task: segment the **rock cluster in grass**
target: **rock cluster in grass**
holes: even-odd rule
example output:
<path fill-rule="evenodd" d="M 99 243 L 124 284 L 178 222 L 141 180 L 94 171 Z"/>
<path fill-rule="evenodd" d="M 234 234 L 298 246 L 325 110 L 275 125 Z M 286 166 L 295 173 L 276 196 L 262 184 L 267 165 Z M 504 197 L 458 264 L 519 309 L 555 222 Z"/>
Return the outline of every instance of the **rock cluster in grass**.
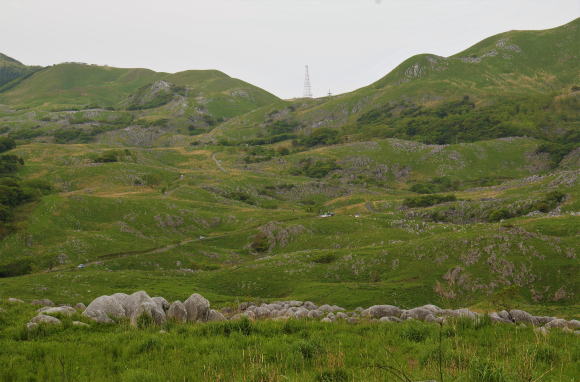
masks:
<path fill-rule="evenodd" d="M 147 317 L 152 320 L 155 324 L 160 325 L 164 323 L 169 319 L 173 319 L 180 322 L 203 322 L 225 320 L 222 314 L 214 310 L 210 309 L 210 305 L 209 301 L 199 294 L 192 294 L 185 302 L 177 301 L 170 304 L 164 297 L 150 297 L 144 290 L 128 295 L 120 292 L 110 296 L 101 296 L 92 301 L 83 312 L 83 316 L 100 323 L 113 323 L 115 319 L 128 319 L 133 326 L 137 326 L 138 322 L 141 317 Z"/>
<path fill-rule="evenodd" d="M 567 320 L 549 316 L 535 316 L 522 310 L 506 310 L 485 314 L 477 313 L 466 308 L 458 309 L 443 309 L 433 305 L 426 305 L 410 309 L 404 309 L 391 305 L 375 305 L 366 309 L 360 308 L 350 311 L 339 306 L 325 304 L 320 306 L 310 301 L 280 301 L 258 304 L 250 302 L 241 303 L 235 308 L 228 307 L 218 311 L 210 308 L 210 302 L 199 294 L 192 294 L 185 302 L 177 301 L 170 303 L 163 297 L 150 297 L 144 290 L 131 294 L 117 293 L 110 296 L 101 296 L 92 301 L 86 308 L 81 302 L 74 307 L 67 306 L 56 306 L 49 300 L 34 301 L 34 305 L 43 305 L 38 310 L 38 315 L 27 324 L 28 328 L 34 328 L 41 324 L 61 324 L 60 320 L 54 316 L 71 316 L 80 311 L 83 316 L 98 323 L 110 324 L 127 319 L 133 326 L 137 326 L 142 319 L 160 326 L 169 320 L 184 323 L 198 323 L 240 319 L 263 320 L 309 319 L 329 323 L 340 321 L 356 324 L 361 321 L 397 323 L 409 320 L 415 320 L 432 323 L 444 323 L 450 318 L 463 318 L 478 320 L 485 318 L 497 323 L 536 326 L 540 332 L 545 334 L 551 329 L 556 328 L 580 334 L 580 320 Z M 88 325 L 76 320 L 72 325 L 79 326 Z M 13 303 L 23 303 L 17 299 L 8 299 Z"/>

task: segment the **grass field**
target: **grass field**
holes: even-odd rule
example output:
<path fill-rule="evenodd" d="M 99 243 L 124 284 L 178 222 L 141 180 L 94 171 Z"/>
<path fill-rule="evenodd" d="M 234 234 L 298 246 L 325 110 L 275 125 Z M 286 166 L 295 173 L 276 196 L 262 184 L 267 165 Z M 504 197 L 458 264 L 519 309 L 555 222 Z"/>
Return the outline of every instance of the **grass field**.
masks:
<path fill-rule="evenodd" d="M 578 205 L 577 170 L 550 170 L 542 156 L 535 156 L 536 140 L 524 139 L 479 142 L 440 147 L 387 139 L 367 145 L 349 144 L 330 146 L 249 165 L 241 161 L 238 149 L 216 146 L 204 146 L 149 149 L 131 148 L 115 163 L 94 163 L 112 149 L 102 145 L 24 145 L 13 151 L 26 160 L 19 176 L 28 179 L 45 179 L 55 186 L 56 192 L 20 209 L 17 230 L 1 242 L 1 265 L 30 264 L 29 274 L 0 280 L 2 297 L 47 298 L 69 303 L 71 298 L 86 302 L 99 295 L 147 287 L 157 293 L 173 297 L 193 288 L 207 294 L 212 301 L 229 302 L 244 299 L 296 298 L 351 307 L 388 303 L 408 307 L 431 303 L 453 307 L 473 306 L 485 309 L 522 307 L 539 313 L 544 310 L 576 318 L 578 303 L 577 216 L 573 215 Z M 431 173 L 458 179 L 457 201 L 419 208 L 404 208 L 406 198 L 418 196 L 408 186 L 429 181 Z M 555 189 L 567 196 L 556 214 L 517 216 L 500 223 L 489 221 L 489 210 L 506 209 L 515 213 L 535 204 Z M 291 174 L 304 158 L 335 159 L 341 166 L 321 179 Z M 329 219 L 317 216 L 326 210 L 337 214 Z M 481 179 L 490 179 L 492 185 L 475 187 Z"/>
<path fill-rule="evenodd" d="M 125 324 L 113 326 L 91 324 L 90 328 L 73 326 L 72 321 L 83 317 L 63 318 L 63 326 L 41 328 L 27 332 L 22 323 L 35 313 L 32 307 L 22 304 L 16 306 L 3 304 L 0 316 L 0 377 L 3 381 L 42 380 L 77 381 L 184 381 L 210 380 L 215 381 L 377 381 L 416 380 L 507 382 L 540 380 L 545 381 L 574 382 L 577 378 L 580 353 L 577 336 L 555 330 L 545 337 L 530 328 L 460 320 L 442 326 L 410 321 L 402 324 L 364 323 L 353 325 L 338 322 L 331 324 L 301 320 L 260 322 L 236 321 L 191 325 L 169 323 L 162 328 L 157 327 L 134 329 Z"/>

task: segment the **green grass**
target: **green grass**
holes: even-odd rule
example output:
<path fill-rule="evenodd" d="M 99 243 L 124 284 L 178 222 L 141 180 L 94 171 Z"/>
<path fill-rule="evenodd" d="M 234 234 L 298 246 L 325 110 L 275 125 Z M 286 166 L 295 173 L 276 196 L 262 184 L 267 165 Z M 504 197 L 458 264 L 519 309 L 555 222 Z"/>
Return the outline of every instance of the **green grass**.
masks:
<path fill-rule="evenodd" d="M 381 381 L 394 379 L 389 367 L 406 374 L 411 380 L 440 379 L 439 365 L 445 380 L 468 381 L 528 381 L 542 376 L 544 381 L 573 381 L 579 372 L 578 365 L 579 349 L 573 335 L 554 330 L 546 337 L 536 334 L 533 329 L 491 324 L 475 325 L 461 320 L 442 326 L 413 322 L 398 324 L 362 323 L 354 325 L 339 322 L 331 324 L 310 321 L 254 322 L 243 321 L 190 325 L 168 324 L 161 328 L 134 329 L 125 324 L 111 326 L 91 324 L 91 328 L 73 327 L 71 322 L 83 317 L 63 318 L 63 326 L 42 328 L 28 332 L 23 325 L 35 312 L 27 305 L 13 306 L 3 304 L 4 313 L 0 313 L 0 378 L 5 381 L 36 380 L 83 381 L 87 380 L 152 381 L 204 380 L 223 381 L 349 381 L 354 380 Z"/>
<path fill-rule="evenodd" d="M 387 303 L 406 308 L 432 303 L 447 308 L 469 307 L 480 312 L 519 308 L 537 314 L 578 319 L 580 289 L 578 251 L 579 206 L 576 93 L 577 73 L 573 37 L 579 21 L 550 31 L 508 33 L 490 38 L 458 55 L 446 59 L 425 55 L 412 58 L 376 84 L 345 95 L 323 99 L 286 101 L 218 71 L 190 71 L 173 74 L 75 64 L 56 65 L 16 79 L 0 91 L 0 135 L 11 135 L 19 145 L 5 154 L 22 156 L 24 164 L 14 175 L 20 183 L 49 182 L 53 192 L 15 208 L 0 243 L 0 273 L 20 276 L 0 278 L 0 298 L 49 298 L 58 303 L 89 302 L 97 296 L 143 289 L 175 301 L 198 291 L 220 308 L 242 301 L 307 300 L 353 308 Z M 69 324 L 28 334 L 22 326 L 34 314 L 30 307 L 1 306 L 0 315 L 0 380 L 169 380 L 322 381 L 389 380 L 388 367 L 396 365 L 415 380 L 438 379 L 438 326 L 414 323 L 398 325 L 326 325 L 314 322 L 191 325 L 169 325 L 163 335 L 157 329 L 133 330 L 125 326 L 78 329 Z M 474 326 L 464 322 L 444 328 L 442 363 L 447 381 L 572 381 L 577 374 L 578 348 L 573 336 L 554 331 L 547 339 L 528 329 L 492 325 Z M 170 83 L 168 93 L 157 98 L 152 85 L 161 79 Z M 297 141 L 278 141 L 281 132 Z M 319 125 L 339 130 L 324 129 L 309 135 Z M 442 140 L 446 145 L 423 144 Z"/>
<path fill-rule="evenodd" d="M 0 267 L 22 262 L 31 263 L 33 274 L 16 278 L 0 279 L 4 296 L 48 297 L 61 300 L 70 293 L 86 301 L 99 295 L 113 293 L 122 289 L 141 289 L 144 283 L 170 297 L 192 285 L 224 302 L 245 299 L 297 298 L 352 307 L 388 303 L 409 307 L 430 303 L 453 307 L 480 306 L 484 309 L 525 307 L 536 311 L 551 310 L 572 317 L 578 304 L 577 257 L 579 246 L 576 235 L 577 215 L 520 217 L 501 223 L 488 223 L 489 208 L 515 208 L 522 203 L 534 203 L 555 189 L 567 196 L 561 207 L 565 211 L 575 211 L 579 193 L 572 182 L 554 188 L 553 183 L 569 177 L 568 173 L 548 172 L 547 167 L 529 165 L 537 143 L 534 139 L 511 140 L 496 140 L 440 147 L 395 140 L 381 140 L 372 145 L 349 144 L 319 148 L 248 166 L 241 161 L 239 148 L 212 146 L 147 149 L 132 148 L 116 162 L 94 163 L 95 159 L 112 151 L 108 145 L 24 145 L 14 150 L 26 163 L 18 175 L 25 179 L 43 179 L 52 183 L 57 192 L 19 210 L 16 232 L 1 241 Z M 429 175 L 452 176 L 462 184 L 477 183 L 477 179 L 499 179 L 496 185 L 454 191 L 458 201 L 410 209 L 403 208 L 404 199 L 418 195 L 408 190 L 414 182 L 430 180 Z M 341 166 L 321 179 L 290 175 L 290 170 L 306 157 L 336 160 Z M 386 166 L 388 175 L 367 184 L 350 176 L 367 170 L 367 177 L 374 178 L 373 167 Z M 250 245 L 260 232 L 265 232 L 266 252 L 254 253 Z M 459 266 L 461 282 L 449 280 L 447 274 Z M 326 219 L 318 217 L 318 212 L 335 211 L 337 216 Z M 528 181 L 521 180 L 542 170 L 544 176 Z M 74 269 L 80 263 L 89 264 L 86 270 Z M 440 223 L 432 216 L 448 216 Z M 362 170 L 355 164 L 364 157 Z"/>

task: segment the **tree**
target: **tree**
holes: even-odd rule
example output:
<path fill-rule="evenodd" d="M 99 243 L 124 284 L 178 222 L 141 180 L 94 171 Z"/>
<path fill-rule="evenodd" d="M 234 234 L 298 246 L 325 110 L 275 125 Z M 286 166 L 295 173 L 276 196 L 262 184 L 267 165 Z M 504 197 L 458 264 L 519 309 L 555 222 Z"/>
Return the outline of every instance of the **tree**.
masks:
<path fill-rule="evenodd" d="M 0 137 L 0 153 L 8 151 L 16 147 L 16 143 L 13 138 L 7 137 Z"/>

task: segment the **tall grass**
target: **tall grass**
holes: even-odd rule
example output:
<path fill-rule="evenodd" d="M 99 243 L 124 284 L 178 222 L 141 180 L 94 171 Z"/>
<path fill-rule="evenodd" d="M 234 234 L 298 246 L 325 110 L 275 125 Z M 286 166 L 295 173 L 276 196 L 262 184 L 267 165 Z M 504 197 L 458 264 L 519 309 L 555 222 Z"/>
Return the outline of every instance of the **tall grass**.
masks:
<path fill-rule="evenodd" d="M 169 323 L 162 327 L 132 328 L 125 322 L 115 326 L 91 324 L 90 329 L 72 326 L 72 320 L 84 319 L 78 315 L 63 319 L 63 326 L 43 327 L 28 332 L 23 324 L 34 315 L 34 309 L 28 306 L 1 306 L 6 311 L 0 314 L 0 381 L 290 381 L 414 381 L 418 380 L 512 382 L 534 381 L 544 374 L 541 381 L 573 381 L 578 374 L 578 342 L 572 335 L 554 331 L 547 337 L 539 337 L 530 329 L 519 329 L 505 325 L 468 326 L 460 322 L 442 325 L 411 322 L 396 324 L 362 323 L 354 325 L 339 322 L 331 324 L 303 320 L 253 322 L 246 320 L 193 325 Z"/>

